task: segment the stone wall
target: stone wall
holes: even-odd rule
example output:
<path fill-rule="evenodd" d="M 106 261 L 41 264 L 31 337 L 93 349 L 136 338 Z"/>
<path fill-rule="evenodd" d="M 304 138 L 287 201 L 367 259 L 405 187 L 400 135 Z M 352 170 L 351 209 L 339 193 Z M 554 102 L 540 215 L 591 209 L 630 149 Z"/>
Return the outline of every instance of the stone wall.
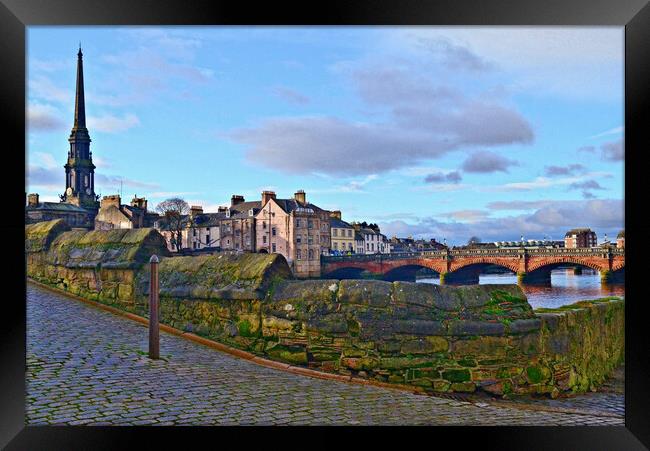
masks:
<path fill-rule="evenodd" d="M 70 230 L 61 220 L 26 225 L 26 244 L 27 276 L 38 281 L 70 292 L 74 294 L 129 310 L 133 310 L 135 303 L 134 283 L 136 274 L 148 261 L 152 253 L 163 257 L 169 254 L 161 235 L 155 229 L 126 229 L 105 231 Z"/>
<path fill-rule="evenodd" d="M 478 389 L 497 394 L 522 393 L 544 393 L 555 396 L 562 391 L 580 392 L 594 388 L 624 357 L 624 301 L 617 299 L 582 302 L 557 309 L 534 312 L 518 285 L 488 285 L 456 287 L 369 280 L 289 280 L 292 274 L 283 256 L 276 254 L 211 255 L 161 258 L 160 279 L 161 322 L 273 359 L 331 372 L 402 384 L 411 384 L 433 392 L 471 392 Z M 53 224 L 26 230 L 28 275 L 41 282 L 145 316 L 148 310 L 149 255 L 167 255 L 164 240 L 155 230 L 143 229 L 86 232 L 66 231 Z"/>

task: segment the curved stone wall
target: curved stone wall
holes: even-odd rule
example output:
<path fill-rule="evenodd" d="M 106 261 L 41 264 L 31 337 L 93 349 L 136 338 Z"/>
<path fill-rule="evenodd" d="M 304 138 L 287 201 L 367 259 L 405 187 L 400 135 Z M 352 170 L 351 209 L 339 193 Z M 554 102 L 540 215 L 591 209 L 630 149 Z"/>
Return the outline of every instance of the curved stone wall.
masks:
<path fill-rule="evenodd" d="M 432 392 L 483 390 L 494 394 L 525 393 L 544 393 L 556 396 L 562 391 L 582 392 L 596 387 L 623 358 L 624 340 L 624 301 L 617 299 L 583 302 L 557 309 L 534 312 L 518 285 L 481 285 L 454 287 L 412 283 L 365 280 L 290 280 L 290 269 L 282 256 L 275 254 L 218 254 L 180 257 L 162 257 L 159 267 L 160 281 L 161 322 L 273 359 L 326 371 L 394 383 L 411 384 Z M 148 310 L 149 255 L 167 255 L 164 240 L 155 230 L 70 232 L 52 224 L 25 230 L 29 276 L 44 283 L 145 316 Z"/>

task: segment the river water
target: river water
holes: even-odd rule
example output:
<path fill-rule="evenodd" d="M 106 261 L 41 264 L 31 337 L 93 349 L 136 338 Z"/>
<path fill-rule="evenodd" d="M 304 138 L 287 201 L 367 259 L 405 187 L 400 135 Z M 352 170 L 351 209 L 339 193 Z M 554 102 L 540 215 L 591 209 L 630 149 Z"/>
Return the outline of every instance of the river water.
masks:
<path fill-rule="evenodd" d="M 583 300 L 595 299 L 610 296 L 619 296 L 624 297 L 625 291 L 623 284 L 606 285 L 601 283 L 599 271 L 584 268 L 582 274 L 574 274 L 573 268 L 563 269 L 558 268 L 551 271 L 551 285 L 534 285 L 522 284 L 521 286 L 533 308 L 544 307 L 553 308 Z M 479 284 L 517 284 L 517 276 L 513 273 L 507 274 L 481 274 L 479 278 Z M 439 278 L 422 278 L 417 280 L 418 283 L 429 283 L 440 284 Z"/>

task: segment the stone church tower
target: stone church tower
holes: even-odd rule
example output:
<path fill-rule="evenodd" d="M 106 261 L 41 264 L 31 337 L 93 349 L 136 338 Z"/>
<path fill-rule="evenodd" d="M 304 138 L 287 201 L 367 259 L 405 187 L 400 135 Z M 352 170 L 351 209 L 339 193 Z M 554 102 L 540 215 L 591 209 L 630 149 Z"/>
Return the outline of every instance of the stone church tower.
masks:
<path fill-rule="evenodd" d="M 91 140 L 86 125 L 82 52 L 80 47 L 78 55 L 74 123 L 69 139 L 70 148 L 66 165 L 64 166 L 66 174 L 66 189 L 64 194 L 60 196 L 62 202 L 76 205 L 83 208 L 96 211 L 99 207 L 98 197 L 94 190 L 94 171 L 95 167 L 92 161 L 92 153 L 89 148 Z"/>

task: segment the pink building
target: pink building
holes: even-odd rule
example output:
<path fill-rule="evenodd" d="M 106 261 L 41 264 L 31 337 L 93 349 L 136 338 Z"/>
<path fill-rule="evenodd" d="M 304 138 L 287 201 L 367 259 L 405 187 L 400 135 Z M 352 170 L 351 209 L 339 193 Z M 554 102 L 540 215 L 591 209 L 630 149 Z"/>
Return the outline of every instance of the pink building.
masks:
<path fill-rule="evenodd" d="M 274 191 L 266 191 L 262 192 L 261 209 L 256 215 L 256 246 L 257 252 L 279 253 L 285 256 L 296 277 L 320 277 L 320 255 L 328 255 L 330 243 L 329 212 L 307 202 L 305 192 L 299 189 L 292 199 L 278 199 Z"/>

